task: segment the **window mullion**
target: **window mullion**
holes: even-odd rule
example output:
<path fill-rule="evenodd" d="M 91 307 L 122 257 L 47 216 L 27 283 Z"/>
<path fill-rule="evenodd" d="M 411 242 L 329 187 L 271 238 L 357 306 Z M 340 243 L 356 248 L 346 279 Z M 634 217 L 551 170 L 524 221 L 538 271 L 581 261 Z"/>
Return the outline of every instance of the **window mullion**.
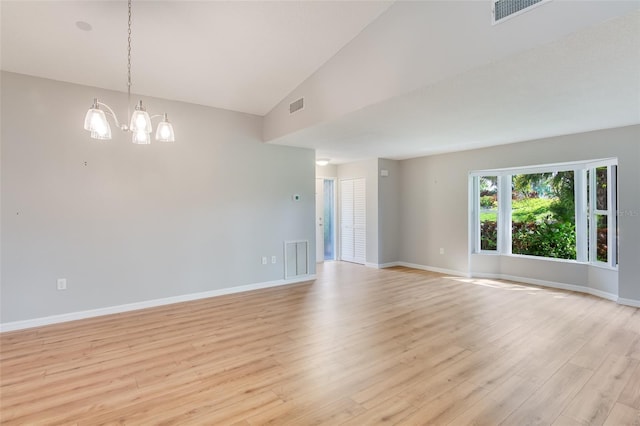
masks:
<path fill-rule="evenodd" d="M 608 262 L 609 266 L 614 267 L 616 266 L 616 262 L 617 256 L 616 252 L 617 248 L 617 206 L 616 197 L 617 195 L 615 190 L 617 186 L 615 169 L 615 165 L 607 167 L 608 177 L 607 193 L 608 199 L 607 205 L 608 209 L 608 228 L 607 232 L 608 242 Z"/>
<path fill-rule="evenodd" d="M 474 226 L 474 236 L 475 252 L 480 254 L 481 250 L 481 232 L 480 213 L 481 215 L 480 206 L 480 181 L 481 177 L 477 176 L 473 178 L 473 204 L 475 213 Z"/>
<path fill-rule="evenodd" d="M 499 243 L 498 249 L 501 254 L 512 254 L 511 215 L 511 175 L 506 175 L 498 177 L 499 191 L 498 199 L 499 204 L 498 245 Z"/>
<path fill-rule="evenodd" d="M 588 219 L 587 202 L 587 170 L 574 170 L 575 201 L 576 233 L 576 260 L 580 262 L 588 262 L 588 227 L 587 223 Z"/>
<path fill-rule="evenodd" d="M 589 250 L 589 261 L 594 263 L 597 259 L 596 253 L 597 249 L 597 234 L 596 211 L 596 168 L 591 168 L 589 175 L 589 180 L 588 184 L 590 189 L 589 192 L 589 218 L 588 216 L 589 224 L 589 236 L 588 240 Z"/>

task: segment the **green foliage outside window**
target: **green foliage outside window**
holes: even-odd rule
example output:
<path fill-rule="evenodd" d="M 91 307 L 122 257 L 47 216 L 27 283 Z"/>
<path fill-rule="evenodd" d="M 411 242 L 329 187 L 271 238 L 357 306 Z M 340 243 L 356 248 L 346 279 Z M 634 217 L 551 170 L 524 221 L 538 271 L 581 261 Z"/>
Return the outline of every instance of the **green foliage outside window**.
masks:
<path fill-rule="evenodd" d="M 564 171 L 565 172 L 513 175 L 512 180 L 512 253 L 535 256 L 566 259 L 576 259 L 575 201 L 574 196 L 574 171 Z M 497 212 L 488 209 L 495 206 L 495 199 L 481 192 L 480 237 L 482 250 L 497 250 Z"/>
<path fill-rule="evenodd" d="M 576 259 L 575 205 L 574 178 L 574 171 L 563 171 L 554 173 L 523 174 L 512 176 L 512 205 L 517 205 L 523 201 L 529 202 L 532 208 L 525 209 L 512 219 L 512 253 L 563 259 Z"/>

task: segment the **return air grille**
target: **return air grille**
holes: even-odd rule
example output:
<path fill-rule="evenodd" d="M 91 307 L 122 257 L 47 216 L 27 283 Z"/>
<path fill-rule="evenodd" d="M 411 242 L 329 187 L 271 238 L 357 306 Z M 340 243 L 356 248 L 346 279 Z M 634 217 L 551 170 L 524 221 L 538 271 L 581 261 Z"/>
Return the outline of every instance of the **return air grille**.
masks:
<path fill-rule="evenodd" d="M 290 104 L 290 114 L 302 109 L 304 106 L 304 98 L 301 98 L 297 100 Z"/>
<path fill-rule="evenodd" d="M 299 240 L 295 241 L 284 241 L 284 251 L 285 279 L 289 279 L 294 277 L 308 275 L 309 273 L 309 258 L 308 241 L 304 240 Z"/>
<path fill-rule="evenodd" d="M 493 11 L 493 19 L 494 23 L 498 23 L 498 22 L 507 18 L 513 15 L 526 10 L 533 7 L 538 4 L 547 1 L 545 0 L 498 0 L 494 2 Z"/>

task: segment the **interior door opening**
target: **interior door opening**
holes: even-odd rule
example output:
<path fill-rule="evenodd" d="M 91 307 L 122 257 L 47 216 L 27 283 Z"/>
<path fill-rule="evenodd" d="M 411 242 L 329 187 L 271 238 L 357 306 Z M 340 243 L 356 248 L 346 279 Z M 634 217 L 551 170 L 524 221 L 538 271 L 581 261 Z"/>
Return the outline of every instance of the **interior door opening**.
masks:
<path fill-rule="evenodd" d="M 336 259 L 336 243 L 335 208 L 336 204 L 335 199 L 335 180 L 327 178 L 316 178 L 316 261 L 319 262 L 327 261 Z"/>
<path fill-rule="evenodd" d="M 335 225 L 335 180 L 331 179 L 324 179 L 324 231 L 323 235 L 324 243 L 324 260 L 336 260 L 335 239 L 336 232 Z"/>

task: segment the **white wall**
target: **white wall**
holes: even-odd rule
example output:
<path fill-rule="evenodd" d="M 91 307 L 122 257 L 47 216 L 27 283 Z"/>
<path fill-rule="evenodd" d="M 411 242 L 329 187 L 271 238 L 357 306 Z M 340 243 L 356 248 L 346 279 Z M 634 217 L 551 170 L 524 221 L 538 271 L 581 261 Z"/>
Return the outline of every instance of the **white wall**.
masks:
<path fill-rule="evenodd" d="M 315 167 L 316 175 L 317 178 L 325 177 L 323 178 L 333 178 L 337 177 L 337 165 L 331 164 L 329 164 L 325 166 L 320 166 L 316 165 Z"/>
<path fill-rule="evenodd" d="M 620 240 L 618 294 L 620 298 L 640 301 L 640 197 L 640 125 L 571 135 L 482 149 L 405 160 L 401 162 L 401 236 L 400 261 L 466 273 L 472 272 L 495 273 L 583 286 L 606 292 L 616 291 L 604 282 L 603 274 L 591 271 L 587 265 L 490 255 L 469 255 L 468 230 L 469 226 L 468 175 L 469 171 L 615 157 L 618 157 L 619 224 Z M 439 255 L 439 248 L 445 248 L 445 255 Z"/>
<path fill-rule="evenodd" d="M 370 159 L 368 160 L 337 165 L 338 185 L 338 191 L 342 190 L 339 183 L 341 179 L 365 178 L 366 182 L 366 264 L 378 265 L 378 159 Z M 338 194 L 338 211 L 340 211 L 339 196 Z M 338 218 L 338 228 L 340 223 Z"/>
<path fill-rule="evenodd" d="M 175 127 L 177 141 L 173 145 L 154 142 L 146 147 L 131 144 L 126 134 L 114 129 L 114 140 L 102 142 L 90 139 L 82 127 L 84 114 L 96 95 L 122 114 L 126 114 L 126 94 L 2 72 L 1 187 L 2 202 L 1 323 L 10 322 L 283 279 L 283 240 L 309 239 L 310 258 L 315 259 L 314 196 L 314 151 L 261 143 L 261 117 L 166 100 L 143 98 L 151 112 L 167 112 Z M 68 279 L 68 291 L 56 291 L 56 278 Z M 277 264 L 261 265 L 261 256 L 277 255 Z M 300 202 L 291 201 L 294 192 L 303 196 Z"/>

